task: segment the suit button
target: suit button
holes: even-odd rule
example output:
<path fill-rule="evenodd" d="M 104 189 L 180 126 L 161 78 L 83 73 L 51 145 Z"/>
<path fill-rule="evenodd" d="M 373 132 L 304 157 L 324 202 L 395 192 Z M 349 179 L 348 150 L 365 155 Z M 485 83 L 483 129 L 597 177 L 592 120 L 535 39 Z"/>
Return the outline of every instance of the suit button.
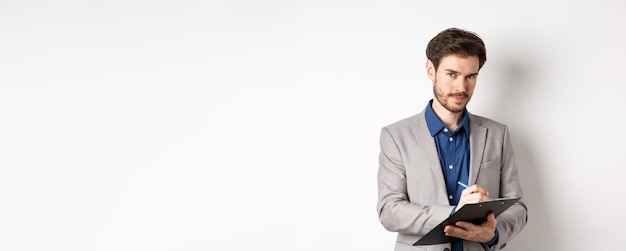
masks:
<path fill-rule="evenodd" d="M 507 244 L 505 243 L 501 245 L 500 248 L 501 249 L 505 248 Z"/>
<path fill-rule="evenodd" d="M 444 251 L 450 251 L 450 249 L 448 248 L 444 248 Z"/>

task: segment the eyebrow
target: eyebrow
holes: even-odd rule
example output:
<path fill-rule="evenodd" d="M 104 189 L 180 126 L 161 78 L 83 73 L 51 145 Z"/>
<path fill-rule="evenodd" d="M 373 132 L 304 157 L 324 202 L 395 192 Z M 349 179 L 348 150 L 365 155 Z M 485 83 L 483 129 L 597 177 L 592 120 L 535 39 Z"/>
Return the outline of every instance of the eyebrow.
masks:
<path fill-rule="evenodd" d="M 451 69 L 444 69 L 444 71 L 450 72 L 452 73 L 459 74 L 459 72 Z M 478 75 L 478 72 L 473 72 L 475 73 L 471 73 L 464 76 L 466 77 L 470 76 L 474 76 Z"/>

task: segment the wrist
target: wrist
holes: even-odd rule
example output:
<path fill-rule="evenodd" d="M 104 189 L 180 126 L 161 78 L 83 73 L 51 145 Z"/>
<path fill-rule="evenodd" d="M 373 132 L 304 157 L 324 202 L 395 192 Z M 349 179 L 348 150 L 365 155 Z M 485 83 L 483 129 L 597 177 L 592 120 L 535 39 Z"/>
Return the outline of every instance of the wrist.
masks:
<path fill-rule="evenodd" d="M 494 235 L 492 239 L 485 242 L 482 242 L 485 244 L 489 246 L 489 247 L 493 246 L 498 243 L 499 237 L 498 229 L 496 228 L 494 232 Z"/>

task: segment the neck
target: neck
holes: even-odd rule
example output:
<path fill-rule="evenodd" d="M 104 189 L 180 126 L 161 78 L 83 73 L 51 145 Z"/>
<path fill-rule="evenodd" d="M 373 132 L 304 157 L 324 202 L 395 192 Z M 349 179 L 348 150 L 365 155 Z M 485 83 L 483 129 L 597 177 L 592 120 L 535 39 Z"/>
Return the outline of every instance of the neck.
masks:
<path fill-rule="evenodd" d="M 442 122 L 442 123 L 452 131 L 456 131 L 457 128 L 461 122 L 463 118 L 463 111 L 459 112 L 452 112 L 447 109 L 440 104 L 437 100 L 438 99 L 434 99 L 432 106 L 434 112 L 437 116 Z"/>

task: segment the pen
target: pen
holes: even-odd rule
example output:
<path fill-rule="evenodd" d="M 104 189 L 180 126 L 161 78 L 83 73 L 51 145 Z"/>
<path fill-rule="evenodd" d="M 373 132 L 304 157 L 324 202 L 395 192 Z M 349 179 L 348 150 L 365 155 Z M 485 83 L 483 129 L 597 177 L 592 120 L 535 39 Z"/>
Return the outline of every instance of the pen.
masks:
<path fill-rule="evenodd" d="M 458 181 L 457 184 L 462 186 L 463 187 L 467 189 L 469 187 L 460 181 Z"/>
<path fill-rule="evenodd" d="M 458 181 L 457 184 L 462 186 L 463 187 L 467 189 L 469 187 L 460 181 Z M 488 200 L 491 200 L 491 197 L 488 196 Z"/>

